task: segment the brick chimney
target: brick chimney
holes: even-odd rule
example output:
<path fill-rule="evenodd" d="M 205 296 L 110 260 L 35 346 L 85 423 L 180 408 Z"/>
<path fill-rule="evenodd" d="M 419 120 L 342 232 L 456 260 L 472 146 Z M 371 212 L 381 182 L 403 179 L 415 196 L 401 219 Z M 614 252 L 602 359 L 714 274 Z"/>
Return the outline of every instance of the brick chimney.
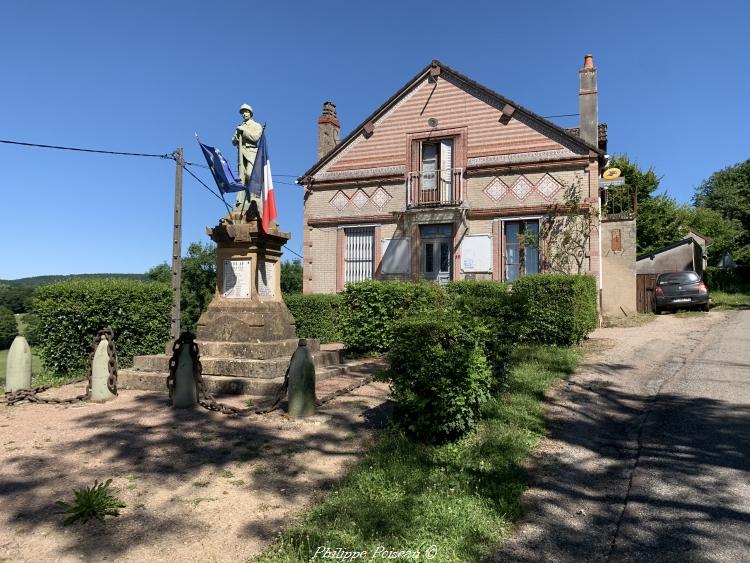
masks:
<path fill-rule="evenodd" d="M 323 105 L 322 113 L 318 121 L 318 159 L 320 160 L 334 149 L 338 143 L 340 138 L 340 123 L 336 115 L 336 107 L 331 101 L 326 101 Z"/>
<path fill-rule="evenodd" d="M 579 92 L 580 137 L 585 141 L 594 146 L 598 146 L 598 104 L 597 73 L 593 61 L 593 55 L 587 53 L 584 58 L 584 66 L 579 72 L 580 87 Z"/>

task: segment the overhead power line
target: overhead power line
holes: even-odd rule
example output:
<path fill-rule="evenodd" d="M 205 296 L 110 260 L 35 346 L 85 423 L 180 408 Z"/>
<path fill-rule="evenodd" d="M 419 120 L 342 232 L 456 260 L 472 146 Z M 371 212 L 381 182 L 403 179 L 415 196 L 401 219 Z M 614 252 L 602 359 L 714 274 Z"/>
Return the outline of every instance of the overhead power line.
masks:
<path fill-rule="evenodd" d="M 183 169 L 195 179 L 210 192 L 216 197 L 223 202 L 229 212 L 231 208 L 227 202 L 218 194 L 199 178 L 188 168 L 183 165 Z"/>
<path fill-rule="evenodd" d="M 92 153 L 127 156 L 149 157 L 176 160 L 173 153 L 159 154 L 142 153 L 115 151 L 96 149 L 89 149 L 85 148 L 31 143 L 7 140 L 0 139 L 0 143 L 7 144 L 50 149 L 63 150 Z"/>

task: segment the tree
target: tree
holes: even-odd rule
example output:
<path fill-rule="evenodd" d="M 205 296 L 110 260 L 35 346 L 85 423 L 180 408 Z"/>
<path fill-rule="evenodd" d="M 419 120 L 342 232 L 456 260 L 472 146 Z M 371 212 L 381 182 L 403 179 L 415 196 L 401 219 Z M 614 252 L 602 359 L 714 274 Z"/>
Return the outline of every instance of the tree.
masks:
<path fill-rule="evenodd" d="M 5 307 L 9 309 L 14 313 L 24 313 L 29 309 L 32 294 L 34 289 L 32 286 L 12 284 L 0 287 L 0 307 Z"/>
<path fill-rule="evenodd" d="M 689 214 L 689 207 L 678 203 L 666 193 L 662 193 L 638 203 L 637 224 L 637 233 L 636 240 L 638 253 L 647 253 L 680 240 L 684 237 L 687 231 L 687 221 Z"/>
<path fill-rule="evenodd" d="M 17 333 L 17 323 L 14 315 L 11 310 L 6 307 L 0 307 L 0 351 L 9 348 Z"/>
<path fill-rule="evenodd" d="M 738 221 L 743 231 L 736 238 L 732 249 L 730 249 L 736 262 L 750 264 L 750 159 L 743 162 L 715 172 L 696 189 L 694 200 L 696 206 L 708 208 L 717 212 L 730 221 Z"/>
<path fill-rule="evenodd" d="M 216 255 L 213 245 L 194 242 L 189 245 L 187 253 L 182 259 L 181 286 L 181 330 L 194 332 L 200 315 L 204 312 L 214 295 L 216 282 Z M 171 284 L 171 268 L 165 262 L 151 268 L 146 274 L 150 281 Z"/>
<path fill-rule="evenodd" d="M 281 277 L 280 282 L 282 294 L 297 294 L 302 292 L 303 278 L 303 269 L 301 261 L 298 259 L 282 262 L 281 267 Z"/>
<path fill-rule="evenodd" d="M 730 252 L 735 259 L 741 258 L 743 254 L 739 252 L 737 243 L 743 235 L 743 229 L 741 223 L 736 219 L 728 219 L 715 210 L 703 207 L 693 207 L 688 210 L 686 221 L 687 226 L 701 234 L 711 238 L 713 242 L 708 250 L 708 257 L 709 265 L 716 265 L 721 258 L 726 252 Z M 750 256 L 744 255 L 745 259 L 750 258 Z"/>

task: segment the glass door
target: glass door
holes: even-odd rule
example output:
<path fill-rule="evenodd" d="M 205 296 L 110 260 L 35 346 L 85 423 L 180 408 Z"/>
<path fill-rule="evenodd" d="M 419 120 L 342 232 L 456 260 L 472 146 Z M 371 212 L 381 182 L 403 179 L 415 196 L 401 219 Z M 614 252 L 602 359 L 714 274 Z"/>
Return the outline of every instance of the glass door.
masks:
<path fill-rule="evenodd" d="M 539 237 L 539 221 L 536 219 L 523 221 L 504 221 L 504 238 L 505 242 L 504 250 L 505 281 L 512 282 L 524 275 L 533 274 L 540 272 L 538 241 Z"/>
<path fill-rule="evenodd" d="M 421 273 L 423 279 L 440 283 L 446 283 L 451 280 L 453 252 L 452 247 L 452 225 L 424 225 L 420 227 L 421 247 Z"/>

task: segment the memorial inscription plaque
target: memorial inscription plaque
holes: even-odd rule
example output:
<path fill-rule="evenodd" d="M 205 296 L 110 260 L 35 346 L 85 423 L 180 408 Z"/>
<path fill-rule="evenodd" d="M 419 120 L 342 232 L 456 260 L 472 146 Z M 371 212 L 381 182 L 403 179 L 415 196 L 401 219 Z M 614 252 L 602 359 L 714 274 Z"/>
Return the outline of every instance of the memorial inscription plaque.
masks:
<path fill-rule="evenodd" d="M 223 281 L 223 289 L 222 293 L 223 297 L 232 299 L 247 298 L 251 298 L 251 279 L 250 275 L 251 269 L 251 260 L 224 260 Z"/>
<path fill-rule="evenodd" d="M 258 295 L 262 297 L 274 297 L 275 290 L 274 267 L 275 263 L 270 261 L 260 260 L 257 267 L 258 276 L 257 285 L 258 291 Z"/>

